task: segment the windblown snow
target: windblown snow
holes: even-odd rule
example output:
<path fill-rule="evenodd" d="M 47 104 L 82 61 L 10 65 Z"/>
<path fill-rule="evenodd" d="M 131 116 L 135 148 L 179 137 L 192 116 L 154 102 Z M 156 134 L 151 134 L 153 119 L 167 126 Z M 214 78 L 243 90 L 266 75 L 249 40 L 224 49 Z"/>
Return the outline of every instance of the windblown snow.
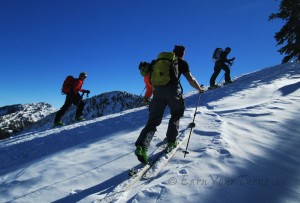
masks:
<path fill-rule="evenodd" d="M 196 125 L 191 135 L 189 146 L 189 154 L 184 158 L 185 143 L 156 178 L 148 180 L 140 180 L 128 191 L 123 194 L 119 202 L 132 202 L 136 203 L 153 202 L 195 202 L 200 203 L 249 202 L 300 202 L 300 194 L 300 63 L 291 63 L 267 68 L 238 77 L 235 83 L 199 95 L 195 92 L 185 93 L 186 108 L 184 116 L 179 123 L 181 133 L 192 120 L 199 96 L 200 100 L 195 121 Z M 134 152 L 136 139 L 146 122 L 148 115 L 148 107 L 141 107 L 57 128 L 31 132 L 0 141 L 0 202 L 96 202 L 101 199 L 103 203 L 109 192 L 128 177 L 128 170 L 138 164 Z M 170 115 L 167 110 L 148 151 L 154 151 L 156 144 L 164 139 Z"/>

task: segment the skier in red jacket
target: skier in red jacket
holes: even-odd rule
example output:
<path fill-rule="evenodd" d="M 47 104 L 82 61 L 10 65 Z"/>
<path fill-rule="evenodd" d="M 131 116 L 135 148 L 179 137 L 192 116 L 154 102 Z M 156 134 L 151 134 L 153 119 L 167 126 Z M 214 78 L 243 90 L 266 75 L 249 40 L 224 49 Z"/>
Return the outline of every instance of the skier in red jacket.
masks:
<path fill-rule="evenodd" d="M 80 121 L 85 119 L 82 116 L 82 114 L 84 106 L 84 102 L 82 100 L 82 96 L 78 93 L 81 92 L 89 94 L 90 92 L 91 91 L 82 89 L 83 81 L 87 78 L 87 74 L 84 72 L 80 73 L 80 74 L 78 79 L 75 79 L 72 90 L 68 94 L 67 92 L 65 102 L 64 104 L 56 114 L 54 121 L 54 125 L 57 126 L 61 126 L 65 124 L 61 121 L 61 119 L 69 108 L 70 108 L 72 104 L 76 105 L 77 107 L 76 113 L 75 116 L 75 120 Z"/>

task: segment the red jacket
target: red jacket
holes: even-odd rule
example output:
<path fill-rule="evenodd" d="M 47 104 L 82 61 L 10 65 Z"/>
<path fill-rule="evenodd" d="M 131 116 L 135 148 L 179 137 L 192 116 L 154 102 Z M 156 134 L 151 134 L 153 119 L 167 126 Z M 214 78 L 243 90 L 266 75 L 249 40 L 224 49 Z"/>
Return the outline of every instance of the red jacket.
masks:
<path fill-rule="evenodd" d="M 78 94 L 79 90 L 81 92 L 85 91 L 82 89 L 83 81 L 84 80 L 76 79 L 73 86 L 73 90 L 74 94 Z"/>

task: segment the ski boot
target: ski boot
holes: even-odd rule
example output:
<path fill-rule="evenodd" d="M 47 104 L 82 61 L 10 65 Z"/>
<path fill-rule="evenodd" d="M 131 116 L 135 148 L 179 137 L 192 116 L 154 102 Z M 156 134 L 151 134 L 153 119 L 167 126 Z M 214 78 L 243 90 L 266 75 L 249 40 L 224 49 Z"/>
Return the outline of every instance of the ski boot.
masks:
<path fill-rule="evenodd" d="M 147 148 L 142 146 L 137 146 L 135 152 L 135 154 L 140 162 L 146 164 L 147 164 L 148 161 Z"/>
<path fill-rule="evenodd" d="M 166 149 L 167 154 L 168 153 L 172 151 L 173 149 L 177 147 L 177 142 L 175 141 L 168 141 L 168 143 Z"/>
<path fill-rule="evenodd" d="M 58 122 L 54 122 L 54 126 L 56 127 L 63 126 L 65 124 L 61 121 L 56 121 Z"/>
<path fill-rule="evenodd" d="M 77 121 L 84 121 L 85 120 L 84 117 L 80 116 L 76 116 L 75 119 Z"/>
<path fill-rule="evenodd" d="M 208 90 L 212 90 L 220 87 L 219 85 L 211 85 L 208 89 Z"/>

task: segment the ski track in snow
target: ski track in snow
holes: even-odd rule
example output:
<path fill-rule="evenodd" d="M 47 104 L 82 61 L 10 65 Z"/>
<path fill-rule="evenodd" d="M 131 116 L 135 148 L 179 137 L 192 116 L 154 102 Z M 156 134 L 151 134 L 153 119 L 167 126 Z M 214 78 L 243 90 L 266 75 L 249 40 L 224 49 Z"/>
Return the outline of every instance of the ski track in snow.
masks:
<path fill-rule="evenodd" d="M 141 180 L 122 196 L 119 202 L 184 202 L 297 202 L 300 198 L 300 156 L 300 114 L 300 63 L 295 63 L 268 68 L 239 77 L 235 83 L 200 95 L 200 103 L 195 121 L 196 125 L 192 133 L 188 149 L 190 153 L 184 159 L 182 151 L 186 148 L 185 144 L 181 147 L 168 164 L 155 178 L 148 180 Z M 93 202 L 97 199 L 102 199 L 118 184 L 127 178 L 127 170 L 138 164 L 133 152 L 135 148 L 134 143 L 139 133 L 147 121 L 148 108 L 143 107 L 123 112 L 58 128 L 28 133 L 0 142 L 0 202 Z M 184 116 L 180 122 L 180 133 L 192 121 L 199 94 L 191 92 L 185 95 L 187 107 Z M 153 151 L 155 145 L 165 138 L 165 134 L 170 116 L 168 110 L 153 139 L 149 152 Z"/>

